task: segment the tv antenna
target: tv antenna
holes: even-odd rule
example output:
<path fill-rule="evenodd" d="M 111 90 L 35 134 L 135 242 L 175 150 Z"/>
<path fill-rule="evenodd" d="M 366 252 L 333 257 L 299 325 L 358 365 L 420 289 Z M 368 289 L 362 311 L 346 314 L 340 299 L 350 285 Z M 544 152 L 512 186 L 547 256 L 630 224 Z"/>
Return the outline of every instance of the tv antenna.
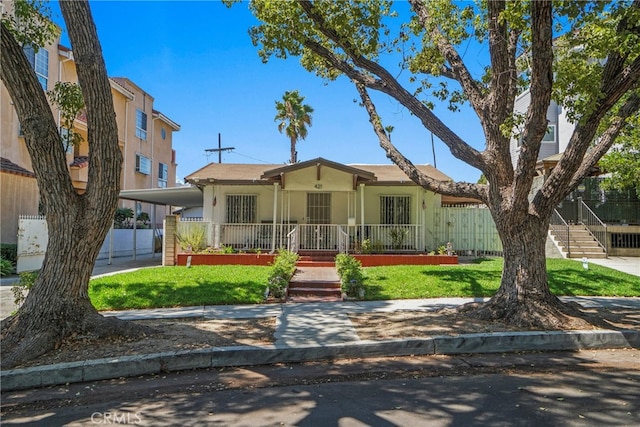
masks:
<path fill-rule="evenodd" d="M 218 148 L 205 149 L 206 154 L 207 153 L 216 152 L 218 153 L 218 163 L 222 163 L 222 152 L 225 151 L 230 151 L 235 149 L 235 147 L 221 147 L 221 135 L 222 134 L 218 133 Z"/>

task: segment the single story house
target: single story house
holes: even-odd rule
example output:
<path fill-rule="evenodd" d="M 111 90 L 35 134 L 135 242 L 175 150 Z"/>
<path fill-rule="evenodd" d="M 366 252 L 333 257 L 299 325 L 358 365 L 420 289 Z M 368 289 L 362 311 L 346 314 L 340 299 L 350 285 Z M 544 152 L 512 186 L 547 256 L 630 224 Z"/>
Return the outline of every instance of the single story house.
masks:
<path fill-rule="evenodd" d="M 297 251 L 339 251 L 359 249 L 372 252 L 407 251 L 431 251 L 443 244 L 433 233 L 434 223 L 433 209 L 446 204 L 478 201 L 450 198 L 427 191 L 414 183 L 395 165 L 347 165 L 319 158 L 298 163 L 283 165 L 211 163 L 187 176 L 184 180 L 202 191 L 202 209 L 184 210 L 180 222 L 185 223 L 189 216 L 208 221 L 211 227 L 207 233 L 207 245 L 217 248 L 229 246 L 235 249 L 269 251 L 284 247 Z M 430 165 L 417 165 L 418 169 L 432 178 L 442 181 L 450 181 L 449 177 Z"/>

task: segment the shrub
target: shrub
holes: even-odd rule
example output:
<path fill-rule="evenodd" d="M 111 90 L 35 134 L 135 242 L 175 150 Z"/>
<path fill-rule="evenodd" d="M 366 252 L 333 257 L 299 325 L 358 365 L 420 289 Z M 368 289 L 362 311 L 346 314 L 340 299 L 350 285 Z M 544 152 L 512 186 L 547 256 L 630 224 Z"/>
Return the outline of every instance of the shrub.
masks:
<path fill-rule="evenodd" d="M 132 208 L 118 208 L 115 213 L 114 218 L 114 228 L 120 229 L 129 227 L 129 221 L 133 218 L 134 214 Z"/>
<path fill-rule="evenodd" d="M 399 228 L 394 228 L 389 230 L 389 234 L 391 238 L 392 242 L 392 248 L 395 250 L 401 249 L 403 245 L 405 239 L 409 233 L 409 229 Z"/>
<path fill-rule="evenodd" d="M 7 259 L 0 257 L 0 276 L 4 276 L 12 274 L 14 270 L 14 267 L 12 263 Z"/>
<path fill-rule="evenodd" d="M 19 282 L 11 288 L 14 295 L 14 301 L 17 306 L 20 306 L 24 301 L 26 297 L 26 293 L 32 288 L 39 274 L 39 270 L 35 270 L 37 271 L 24 272 L 19 275 Z"/>
<path fill-rule="evenodd" d="M 283 298 L 286 293 L 286 289 L 291 278 L 295 272 L 297 262 L 299 258 L 298 254 L 287 250 L 282 250 L 275 258 L 268 277 L 269 293 L 273 298 Z"/>
<path fill-rule="evenodd" d="M 372 250 L 371 240 L 369 239 L 364 239 L 362 242 L 361 246 L 361 250 L 363 254 L 371 254 Z"/>
<path fill-rule="evenodd" d="M 336 257 L 336 266 L 337 272 L 340 277 L 342 290 L 347 296 L 359 298 L 364 291 L 362 266 L 361 262 L 352 256 L 347 254 L 338 254 Z"/>
<path fill-rule="evenodd" d="M 189 224 L 188 229 L 183 233 L 176 233 L 176 237 L 178 240 L 182 249 L 182 250 L 189 251 L 197 252 L 202 251 L 205 247 L 206 241 L 205 243 L 206 226 L 198 224 Z"/>
<path fill-rule="evenodd" d="M 15 266 L 17 262 L 17 244 L 8 244 L 4 243 L 0 245 L 0 256 L 3 260 L 7 260 L 12 263 L 13 266 Z"/>

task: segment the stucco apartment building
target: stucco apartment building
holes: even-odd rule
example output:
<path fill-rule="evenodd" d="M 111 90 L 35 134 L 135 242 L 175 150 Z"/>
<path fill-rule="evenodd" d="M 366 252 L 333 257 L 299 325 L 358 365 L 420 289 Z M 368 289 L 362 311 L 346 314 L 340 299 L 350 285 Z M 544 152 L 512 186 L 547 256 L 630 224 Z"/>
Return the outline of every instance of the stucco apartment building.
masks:
<path fill-rule="evenodd" d="M 117 122 L 119 142 L 124 158 L 120 187 L 124 190 L 174 187 L 176 180 L 176 159 L 172 144 L 173 132 L 180 131 L 180 126 L 162 113 L 154 109 L 154 98 L 126 77 L 112 77 L 110 82 Z M 0 163 L 0 243 L 17 243 L 18 215 L 37 215 L 39 211 L 39 196 L 35 176 L 17 115 L 6 87 L 0 82 L 0 136 L 1 140 Z M 35 70 L 44 90 L 51 91 L 57 82 L 78 82 L 73 54 L 70 49 L 57 42 L 37 50 L 27 47 L 24 51 Z M 87 187 L 89 150 L 86 116 L 82 112 L 75 120 L 73 127 L 83 138 L 78 146 L 70 146 L 67 150 L 67 161 L 74 186 L 80 193 Z M 169 208 L 121 200 L 118 206 L 132 208 L 136 213 L 146 212 L 152 221 L 161 222 Z M 52 111 L 59 127 L 61 123 L 60 113 L 53 104 Z"/>

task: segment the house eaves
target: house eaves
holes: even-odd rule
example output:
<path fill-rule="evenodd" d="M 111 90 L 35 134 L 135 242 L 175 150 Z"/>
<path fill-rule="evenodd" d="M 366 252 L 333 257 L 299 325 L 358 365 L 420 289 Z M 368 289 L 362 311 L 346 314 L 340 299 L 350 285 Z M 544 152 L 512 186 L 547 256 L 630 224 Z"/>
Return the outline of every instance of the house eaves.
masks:
<path fill-rule="evenodd" d="M 115 80 L 113 78 L 109 78 L 109 81 L 111 88 L 122 94 L 126 98 L 132 101 L 135 99 L 135 94 L 127 89 Z"/>
<path fill-rule="evenodd" d="M 185 177 L 185 181 L 193 185 L 200 186 L 210 184 L 243 185 L 270 185 L 272 182 L 261 177 L 264 171 L 278 166 L 279 165 L 216 163 L 211 163 Z"/>
<path fill-rule="evenodd" d="M 35 173 L 32 172 L 22 167 L 3 157 L 0 157 L 0 172 L 4 173 L 8 173 L 12 174 L 31 178 L 35 178 Z"/>
<path fill-rule="evenodd" d="M 174 131 L 179 131 L 181 128 L 181 126 L 169 118 L 159 111 L 158 111 L 154 109 L 153 108 L 152 113 L 153 118 L 162 120 L 164 122 L 170 126 Z"/>

